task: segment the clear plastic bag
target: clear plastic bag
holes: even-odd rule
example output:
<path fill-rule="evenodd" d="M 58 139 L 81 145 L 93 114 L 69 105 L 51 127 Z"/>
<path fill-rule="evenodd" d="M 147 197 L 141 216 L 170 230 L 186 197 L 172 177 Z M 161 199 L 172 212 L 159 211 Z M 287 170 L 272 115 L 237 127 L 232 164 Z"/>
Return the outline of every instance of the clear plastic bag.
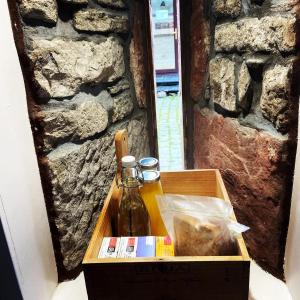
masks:
<path fill-rule="evenodd" d="M 167 194 L 156 196 L 161 215 L 167 230 L 175 245 L 175 255 L 181 256 L 230 255 L 236 255 L 237 249 L 236 240 L 235 236 L 249 229 L 248 227 L 238 223 L 232 219 L 233 211 L 231 204 L 221 199 L 213 197 Z"/>

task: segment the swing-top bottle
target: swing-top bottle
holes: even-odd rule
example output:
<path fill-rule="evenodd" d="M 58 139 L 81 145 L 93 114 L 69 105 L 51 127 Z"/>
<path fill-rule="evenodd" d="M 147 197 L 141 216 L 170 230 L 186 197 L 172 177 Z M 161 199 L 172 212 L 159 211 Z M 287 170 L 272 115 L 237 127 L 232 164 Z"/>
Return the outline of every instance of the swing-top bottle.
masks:
<path fill-rule="evenodd" d="M 139 188 L 140 184 L 139 177 L 139 172 L 135 158 L 136 157 L 130 156 L 125 156 L 122 158 L 121 185 L 123 191 L 118 213 L 118 236 L 145 236 L 150 235 L 150 220 L 148 212 L 140 194 Z"/>

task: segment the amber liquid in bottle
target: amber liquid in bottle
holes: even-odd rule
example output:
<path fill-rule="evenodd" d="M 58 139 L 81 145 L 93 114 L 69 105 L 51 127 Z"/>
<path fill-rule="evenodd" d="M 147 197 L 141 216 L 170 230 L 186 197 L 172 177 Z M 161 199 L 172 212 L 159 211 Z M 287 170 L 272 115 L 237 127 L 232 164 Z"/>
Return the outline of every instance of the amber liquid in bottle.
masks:
<path fill-rule="evenodd" d="M 151 231 L 149 214 L 140 194 L 139 189 L 138 173 L 135 167 L 126 168 L 122 168 L 122 182 L 123 192 L 119 208 L 118 215 L 118 236 L 145 236 L 150 235 Z"/>
<path fill-rule="evenodd" d="M 157 236 L 167 236 L 168 234 L 161 216 L 156 200 L 156 195 L 162 195 L 163 191 L 159 180 L 151 182 L 149 182 L 145 181 L 143 185 L 140 190 L 142 198 L 148 211 L 150 218 L 151 227 L 151 231 L 152 235 Z M 148 172 L 150 171 L 146 171 L 144 172 Z"/>

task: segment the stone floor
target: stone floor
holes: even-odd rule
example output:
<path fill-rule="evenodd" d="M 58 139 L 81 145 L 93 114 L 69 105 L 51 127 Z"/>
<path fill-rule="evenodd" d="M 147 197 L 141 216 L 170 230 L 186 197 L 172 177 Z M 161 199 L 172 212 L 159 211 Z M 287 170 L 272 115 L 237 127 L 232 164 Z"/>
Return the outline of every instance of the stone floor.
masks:
<path fill-rule="evenodd" d="M 158 133 L 158 140 L 159 150 L 160 166 L 161 170 L 179 170 L 184 168 L 183 149 L 182 114 L 182 105 L 181 98 L 178 94 L 173 94 L 168 96 L 156 98 L 157 125 Z"/>
<path fill-rule="evenodd" d="M 253 262 L 251 262 L 250 277 L 250 291 L 249 300 L 292 300 L 288 290 L 285 284 L 271 275 L 265 272 L 257 265 Z M 70 281 L 59 284 L 53 296 L 52 300 L 88 300 L 87 294 L 85 286 L 85 281 L 82 273 L 74 280 Z M 101 300 L 106 300 L 104 299 L 98 299 Z"/>

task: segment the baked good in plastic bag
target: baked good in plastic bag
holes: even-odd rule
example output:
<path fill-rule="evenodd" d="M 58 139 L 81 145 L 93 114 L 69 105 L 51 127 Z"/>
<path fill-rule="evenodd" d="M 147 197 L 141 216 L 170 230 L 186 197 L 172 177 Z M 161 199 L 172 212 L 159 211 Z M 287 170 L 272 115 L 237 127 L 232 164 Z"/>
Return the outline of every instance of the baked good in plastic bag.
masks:
<path fill-rule="evenodd" d="M 233 209 L 230 203 L 226 202 L 221 199 L 213 197 L 193 196 L 166 194 L 162 196 L 157 196 L 157 200 L 161 215 L 169 234 L 173 240 L 175 245 L 175 255 L 180 256 L 206 256 L 233 255 L 237 255 L 237 245 L 235 236 L 249 229 L 249 228 L 236 222 L 232 219 Z"/>
<path fill-rule="evenodd" d="M 174 219 L 175 247 L 175 254 L 178 256 L 208 256 L 229 255 L 233 255 L 237 254 L 237 245 L 234 238 L 233 239 L 228 228 L 221 221 L 211 220 L 203 222 L 197 218 L 186 215 L 176 215 Z"/>

